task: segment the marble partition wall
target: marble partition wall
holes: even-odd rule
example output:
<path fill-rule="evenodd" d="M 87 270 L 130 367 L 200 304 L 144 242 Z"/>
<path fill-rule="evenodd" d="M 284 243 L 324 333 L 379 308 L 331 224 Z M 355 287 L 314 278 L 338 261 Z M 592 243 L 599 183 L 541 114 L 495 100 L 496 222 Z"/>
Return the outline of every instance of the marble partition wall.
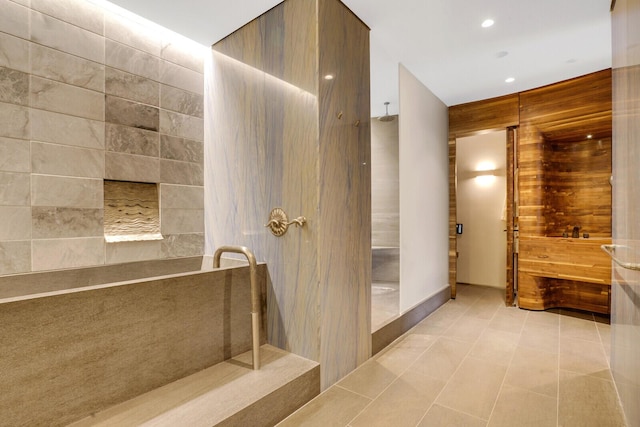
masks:
<path fill-rule="evenodd" d="M 295 0 L 282 3 L 213 46 L 213 70 L 207 90 L 212 116 L 209 126 L 211 144 L 207 144 L 206 182 L 226 183 L 206 192 L 207 230 L 206 254 L 211 254 L 220 245 L 235 244 L 249 246 L 259 260 L 267 263 L 271 280 L 268 296 L 268 329 L 269 343 L 321 363 L 322 387 L 327 388 L 370 356 L 370 306 L 371 234 L 368 28 L 338 0 Z M 276 207 L 284 209 L 291 219 L 304 215 L 308 221 L 304 227 L 291 226 L 283 237 L 275 237 L 265 226 L 270 210 Z M 323 79 L 330 73 L 334 80 Z"/>
<path fill-rule="evenodd" d="M 613 200 L 613 243 L 620 246 L 615 251 L 616 257 L 623 263 L 640 264 L 640 197 L 638 193 L 640 160 L 640 34 L 637 23 L 640 0 L 617 0 L 612 14 L 613 48 L 613 182 L 612 186 Z M 611 365 L 611 369 L 626 418 L 627 426 L 640 425 L 640 328 L 640 272 L 612 263 Z"/>
<path fill-rule="evenodd" d="M 203 75 L 204 49 L 183 41 L 82 0 L 34 0 L 27 2 L 0 0 L 0 275 L 155 259 L 202 255 L 204 243 L 204 144 Z M 105 243 L 103 235 L 103 179 L 158 183 L 163 240 L 140 242 Z"/>

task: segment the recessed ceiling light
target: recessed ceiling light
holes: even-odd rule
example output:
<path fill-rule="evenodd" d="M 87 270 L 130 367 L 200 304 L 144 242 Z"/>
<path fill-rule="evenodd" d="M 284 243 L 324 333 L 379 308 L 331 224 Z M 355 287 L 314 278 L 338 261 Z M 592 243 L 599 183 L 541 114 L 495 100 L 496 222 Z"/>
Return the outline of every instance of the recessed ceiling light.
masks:
<path fill-rule="evenodd" d="M 494 26 L 494 20 L 490 19 L 486 19 L 486 20 L 481 23 L 483 24 L 481 24 L 483 28 L 487 28 L 492 26 L 493 24 Z"/>
<path fill-rule="evenodd" d="M 592 139 L 593 137 L 593 135 L 592 134 L 588 134 L 586 137 L 588 138 L 586 139 Z"/>
<path fill-rule="evenodd" d="M 506 84 L 507 83 L 511 83 L 515 81 L 515 78 L 511 77 L 507 77 L 509 78 L 505 79 Z"/>
<path fill-rule="evenodd" d="M 332 74 L 328 74 L 324 76 L 324 79 L 327 80 L 332 80 L 334 79 L 334 75 Z"/>

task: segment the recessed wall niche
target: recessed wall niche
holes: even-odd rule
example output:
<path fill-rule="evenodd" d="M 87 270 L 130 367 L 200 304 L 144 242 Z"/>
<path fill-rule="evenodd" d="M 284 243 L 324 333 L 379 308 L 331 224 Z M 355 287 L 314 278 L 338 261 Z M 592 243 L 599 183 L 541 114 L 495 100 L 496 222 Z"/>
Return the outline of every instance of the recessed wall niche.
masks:
<path fill-rule="evenodd" d="M 123 181 L 104 180 L 104 235 L 107 242 L 141 241 L 148 240 L 161 240 L 159 208 L 158 187 L 156 183 L 146 183 Z"/>

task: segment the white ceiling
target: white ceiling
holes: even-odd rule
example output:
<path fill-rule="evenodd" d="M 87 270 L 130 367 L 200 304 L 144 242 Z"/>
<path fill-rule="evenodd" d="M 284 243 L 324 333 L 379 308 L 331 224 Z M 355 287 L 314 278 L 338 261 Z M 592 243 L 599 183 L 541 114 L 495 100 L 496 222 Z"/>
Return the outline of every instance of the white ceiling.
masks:
<path fill-rule="evenodd" d="M 398 66 L 400 62 L 448 106 L 525 90 L 611 67 L 610 0 L 342 0 L 371 30 L 371 92 L 372 116 L 384 115 L 384 101 L 390 101 L 389 114 L 398 114 Z M 207 46 L 216 42 L 282 1 L 280 0 L 110 0 L 115 4 Z M 487 18 L 494 19 L 495 25 L 484 30 L 480 24 Z M 505 84 L 506 77 L 515 77 L 514 83 Z"/>

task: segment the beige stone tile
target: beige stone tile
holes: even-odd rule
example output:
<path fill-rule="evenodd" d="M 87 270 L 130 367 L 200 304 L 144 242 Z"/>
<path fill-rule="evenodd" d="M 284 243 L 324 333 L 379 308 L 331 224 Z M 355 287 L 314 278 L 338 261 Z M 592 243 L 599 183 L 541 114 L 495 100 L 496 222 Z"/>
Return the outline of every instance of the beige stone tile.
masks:
<path fill-rule="evenodd" d="M 169 135 L 199 141 L 203 141 L 204 131 L 204 121 L 200 118 L 164 110 L 160 110 L 160 132 Z"/>
<path fill-rule="evenodd" d="M 345 426 L 372 401 L 370 399 L 337 386 L 333 386 L 293 414 L 278 424 L 278 427 L 307 427 L 316 426 L 320 427 L 331 426 Z"/>
<path fill-rule="evenodd" d="M 531 322 L 526 322 L 523 328 L 521 336 L 518 345 L 529 348 L 537 349 L 543 351 L 557 354 L 559 351 L 559 327 L 550 326 L 543 323 Z"/>
<path fill-rule="evenodd" d="M 563 338 L 560 344 L 560 354 L 559 365 L 560 369 L 603 378 L 610 379 L 610 374 L 608 362 L 601 343 L 577 339 Z"/>
<path fill-rule="evenodd" d="M 423 353 L 409 369 L 410 372 L 414 372 L 435 378 L 445 380 L 449 380 L 471 348 L 471 343 L 451 339 L 444 337 L 439 337 L 433 345 Z"/>
<path fill-rule="evenodd" d="M 162 258 L 161 253 L 162 241 L 140 241 L 136 242 L 129 242 L 107 243 L 106 246 L 106 263 L 109 264 L 151 260 Z"/>
<path fill-rule="evenodd" d="M 569 426 L 626 427 L 613 382 L 586 375 L 560 370 L 558 425 L 567 427 Z"/>
<path fill-rule="evenodd" d="M 498 309 L 503 305 L 500 303 L 480 298 L 474 302 L 465 313 L 464 312 L 465 317 L 487 320 L 487 321 L 493 318 Z"/>
<path fill-rule="evenodd" d="M 31 268 L 31 240 L 26 240 L 24 241 L 12 241 L 0 242 L 0 275 L 7 275 L 28 272 Z"/>
<path fill-rule="evenodd" d="M 60 177 L 34 174 L 32 177 L 32 206 L 41 206 L 73 207 L 84 208 L 102 208 L 104 204 L 103 197 L 103 179 L 77 178 Z"/>
<path fill-rule="evenodd" d="M 415 426 L 424 415 L 444 386 L 446 382 L 411 372 L 403 375 L 394 382 L 361 413 L 355 419 L 348 424 L 353 427 L 368 426 Z"/>
<path fill-rule="evenodd" d="M 13 240 L 27 240 L 31 238 L 31 208 L 28 206 L 0 206 L 0 218 L 3 218 L 0 222 L 0 241 Z"/>
<path fill-rule="evenodd" d="M 186 186 L 182 185 L 160 184 L 160 195 L 161 209 L 181 208 L 186 209 L 204 209 L 204 188 L 200 186 Z"/>
<path fill-rule="evenodd" d="M 611 344 L 611 326 L 608 324 L 600 323 L 596 323 L 596 327 L 602 344 L 605 346 L 610 346 Z"/>
<path fill-rule="evenodd" d="M 105 145 L 105 125 L 103 121 L 87 119 L 43 110 L 31 109 L 30 114 L 32 139 L 37 141 L 48 142 L 80 147 L 100 149 L 104 149 Z"/>
<path fill-rule="evenodd" d="M 500 307 L 496 312 L 489 324 L 489 328 L 517 334 L 520 334 L 527 318 L 528 312 L 514 307 Z"/>
<path fill-rule="evenodd" d="M 29 78 L 28 74 L 17 70 L 9 69 L 11 68 L 0 67 L 0 102 L 5 102 L 13 104 L 28 106 L 29 101 Z"/>
<path fill-rule="evenodd" d="M 124 18 L 118 15 L 111 13 L 105 13 L 105 37 L 114 40 L 158 57 L 160 57 L 161 51 L 161 38 L 160 33 L 140 24 Z"/>
<path fill-rule="evenodd" d="M 102 93 L 77 87 L 38 77 L 31 76 L 30 97 L 31 106 L 35 108 L 82 117 L 95 120 L 104 120 L 105 108 L 104 96 Z"/>
<path fill-rule="evenodd" d="M 104 126 L 106 131 L 105 142 L 107 151 L 111 151 L 119 153 L 141 155 L 151 157 L 159 157 L 159 145 L 160 135 L 156 132 L 132 127 L 108 123 Z"/>
<path fill-rule="evenodd" d="M 558 312 L 546 310 L 542 311 L 530 310 L 526 320 L 526 324 L 531 323 L 536 323 L 545 325 L 551 327 L 558 327 L 560 320 L 560 316 Z"/>
<path fill-rule="evenodd" d="M 109 95 L 105 96 L 105 121 L 111 123 L 143 129 L 150 131 L 158 131 L 160 127 L 159 108 L 131 101 Z"/>
<path fill-rule="evenodd" d="M 408 334 L 402 339 L 386 349 L 377 354 L 374 358 L 378 363 L 390 371 L 398 375 L 402 374 L 409 367 L 429 348 L 434 344 L 436 337 L 428 335 Z"/>
<path fill-rule="evenodd" d="M 203 165 L 195 163 L 160 159 L 160 178 L 161 182 L 171 184 L 177 184 L 195 186 L 204 186 L 204 169 Z"/>
<path fill-rule="evenodd" d="M 105 65 L 122 70 L 133 74 L 143 76 L 158 81 L 160 74 L 160 64 L 161 60 L 156 56 L 150 54 L 108 39 L 105 42 Z"/>
<path fill-rule="evenodd" d="M 31 46 L 30 55 L 32 67 L 32 74 L 52 80 L 101 92 L 104 91 L 105 71 L 104 65 L 34 43 Z"/>
<path fill-rule="evenodd" d="M 369 360 L 355 370 L 337 384 L 346 389 L 372 399 L 376 398 L 386 388 L 398 377 L 395 373 L 391 371 L 374 360 Z"/>
<path fill-rule="evenodd" d="M 504 383 L 508 385 L 514 386 L 551 397 L 556 398 L 558 390 L 558 354 L 520 346 L 516 350 L 512 361 L 507 371 Z"/>
<path fill-rule="evenodd" d="M 208 52 L 208 50 L 196 45 L 172 38 L 168 38 L 163 40 L 162 45 L 161 58 L 203 74 L 204 72 L 204 60 L 205 56 Z"/>
<path fill-rule="evenodd" d="M 481 334 L 487 327 L 489 323 L 489 320 L 475 317 L 471 317 L 466 313 L 459 319 L 448 329 L 446 334 L 448 337 L 471 342 L 472 343 L 476 341 Z"/>
<path fill-rule="evenodd" d="M 160 81 L 166 85 L 176 87 L 196 94 L 203 95 L 204 93 L 204 78 L 203 74 L 168 61 L 162 61 L 160 69 Z"/>
<path fill-rule="evenodd" d="M 160 102 L 160 84 L 146 77 L 122 71 L 108 66 L 105 71 L 105 93 L 127 99 L 155 106 L 159 106 Z"/>
<path fill-rule="evenodd" d="M 0 32 L 0 65 L 9 68 L 27 73 L 30 72 L 29 52 L 30 42 L 24 39 L 12 36 L 6 33 Z"/>
<path fill-rule="evenodd" d="M 188 234 L 164 235 L 161 248 L 163 257 L 168 258 L 196 256 L 201 256 L 204 252 L 204 233 L 190 233 Z"/>
<path fill-rule="evenodd" d="M 494 329 L 487 328 L 482 333 L 480 337 L 469 352 L 469 356 L 502 365 L 507 366 L 509 365 L 516 349 L 520 334 L 517 334 Z"/>
<path fill-rule="evenodd" d="M 161 85 L 161 101 L 160 105 L 162 108 L 188 115 L 202 118 L 204 114 L 204 100 L 203 95 L 194 93 L 170 86 L 166 85 Z"/>
<path fill-rule="evenodd" d="M 84 238 L 62 239 L 40 240 L 33 240 L 32 245 L 33 257 L 32 262 L 34 271 L 53 270 L 68 268 L 84 267 L 100 265 L 104 264 L 105 257 L 104 242 L 104 237 L 97 238 Z"/>
<path fill-rule="evenodd" d="M 160 182 L 160 163 L 159 159 L 150 157 L 110 152 L 105 153 L 105 179 L 140 182 L 148 182 L 155 183 Z"/>
<path fill-rule="evenodd" d="M 30 146 L 28 141 L 24 140 L 0 137 L 0 171 L 13 172 L 30 172 Z"/>
<path fill-rule="evenodd" d="M 68 238 L 73 237 L 102 237 L 104 234 L 103 217 L 103 209 L 87 209 L 55 207 L 42 207 L 34 206 L 32 209 L 32 235 L 34 239 Z"/>
<path fill-rule="evenodd" d="M 439 405 L 435 404 L 432 406 L 417 427 L 486 427 L 487 421 Z"/>
<path fill-rule="evenodd" d="M 596 342 L 600 342 L 600 338 L 597 330 L 596 323 L 592 320 L 566 316 L 561 316 L 560 323 L 560 333 L 562 341 L 567 338 L 586 340 Z"/>
<path fill-rule="evenodd" d="M 98 34 L 103 34 L 103 11 L 104 9 L 89 2 L 85 2 L 74 0 L 57 0 L 53 2 L 46 0 L 31 0 L 31 8 L 52 16 L 58 19 Z"/>
<path fill-rule="evenodd" d="M 104 177 L 105 165 L 104 151 L 100 150 L 72 147 L 55 144 L 32 142 L 31 147 L 32 169 L 32 173 L 74 177 L 100 178 Z"/>
<path fill-rule="evenodd" d="M 164 234 L 204 233 L 204 209 L 161 209 L 161 232 Z"/>
<path fill-rule="evenodd" d="M 29 9 L 7 0 L 0 0 L 0 9 L 2 12 L 0 15 L 0 32 L 7 33 L 25 39 L 29 39 Z"/>
<path fill-rule="evenodd" d="M 0 206 L 30 206 L 30 175 L 26 173 L 0 172 Z"/>
<path fill-rule="evenodd" d="M 411 329 L 412 333 L 419 334 L 439 336 L 445 335 L 447 329 L 451 326 L 452 322 L 441 322 L 437 321 L 429 322 L 425 322 L 423 321 Z"/>
<path fill-rule="evenodd" d="M 5 137 L 23 139 L 30 139 L 29 118 L 29 110 L 27 107 L 15 105 L 13 104 L 0 102 L 0 136 Z"/>
<path fill-rule="evenodd" d="M 510 386 L 504 386 L 499 395 L 494 409 L 489 420 L 488 427 L 511 427 L 515 423 L 520 427 L 556 427 L 557 423 L 557 399 Z"/>
<path fill-rule="evenodd" d="M 204 164 L 204 144 L 200 141 L 195 141 L 177 137 L 173 137 L 168 135 L 161 135 L 161 152 L 160 156 L 164 159 L 183 161 L 201 164 Z"/>
<path fill-rule="evenodd" d="M 104 63 L 105 57 L 105 48 L 104 39 L 102 36 L 36 11 L 31 11 L 31 40 L 36 43 L 40 44 L 87 59 L 100 63 Z"/>
<path fill-rule="evenodd" d="M 452 377 L 436 401 L 437 403 L 486 420 L 490 415 L 502 384 L 507 368 L 481 360 L 468 357 L 461 363 L 459 368 Z"/>

